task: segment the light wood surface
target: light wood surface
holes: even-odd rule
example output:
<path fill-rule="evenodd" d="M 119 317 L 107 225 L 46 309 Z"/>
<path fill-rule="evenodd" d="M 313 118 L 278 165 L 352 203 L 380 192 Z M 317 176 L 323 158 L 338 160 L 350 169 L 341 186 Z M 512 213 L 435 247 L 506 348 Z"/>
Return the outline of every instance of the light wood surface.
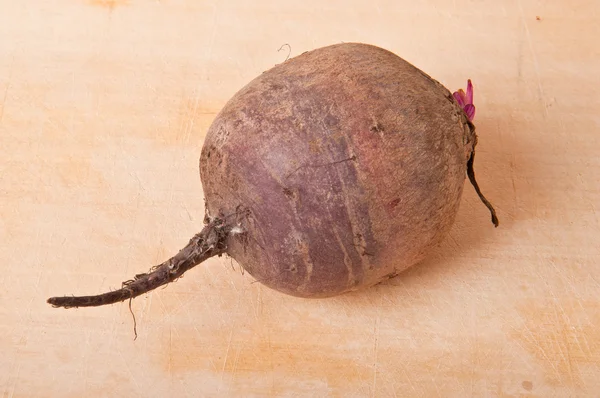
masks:
<path fill-rule="evenodd" d="M 600 5 L 599 1 L 468 0 L 386 1 L 285 1 L 83 0 L 25 1 L 0 0 L 0 381 L 1 397 L 597 397 L 600 390 L 600 168 Z M 485 208 L 467 184 L 457 221 L 448 239 L 425 262 L 385 284 L 363 292 L 325 300 L 305 300 L 284 296 L 261 286 L 227 258 L 211 259 L 176 283 L 133 301 L 139 337 L 135 341 L 127 302 L 103 308 L 69 310 L 53 309 L 44 301 L 52 295 L 100 293 L 170 257 L 202 226 L 203 198 L 197 164 L 206 129 L 228 98 L 255 76 L 286 58 L 288 42 L 292 55 L 340 41 L 360 41 L 385 47 L 410 61 L 453 90 L 474 79 L 479 141 L 476 171 L 482 189 L 498 209 L 501 225 L 494 230 Z"/>

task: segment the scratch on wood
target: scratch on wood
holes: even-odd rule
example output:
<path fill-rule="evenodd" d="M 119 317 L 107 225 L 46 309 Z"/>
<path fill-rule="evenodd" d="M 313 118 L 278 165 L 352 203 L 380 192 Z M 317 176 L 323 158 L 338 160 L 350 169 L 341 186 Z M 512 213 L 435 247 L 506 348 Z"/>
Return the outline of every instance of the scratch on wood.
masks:
<path fill-rule="evenodd" d="M 532 56 L 533 62 L 535 68 L 537 84 L 538 88 L 538 93 L 544 107 L 544 113 L 548 116 L 549 114 L 548 109 L 548 105 L 545 98 L 544 91 L 542 86 L 540 73 L 539 62 L 535 51 L 533 45 L 530 32 L 525 16 L 521 0 L 518 1 L 520 13 L 520 18 L 524 26 L 527 38 L 529 48 Z"/>
<path fill-rule="evenodd" d="M 371 392 L 371 397 L 377 396 L 376 391 L 377 380 L 378 366 L 378 348 L 379 344 L 380 322 L 380 313 L 381 301 L 379 301 L 377 307 L 376 313 L 376 317 L 374 329 L 374 355 L 373 374 L 373 378 Z"/>
<path fill-rule="evenodd" d="M 14 394 L 16 388 L 17 380 L 19 380 L 20 376 L 21 368 L 21 363 L 19 362 L 14 380 L 11 387 L 10 386 L 10 391 L 8 395 L 9 398 L 11 398 L 15 395 Z"/>
<path fill-rule="evenodd" d="M 173 346 L 172 341 L 173 343 L 172 336 L 172 325 L 173 324 L 169 323 L 169 341 L 168 362 L 168 366 L 169 378 L 171 381 L 173 377 L 172 370 L 172 353 L 173 349 L 172 348 Z"/>
<path fill-rule="evenodd" d="M 123 354 L 122 350 L 116 350 L 122 361 L 126 370 L 129 375 L 129 380 L 130 380 L 135 384 L 137 391 L 142 391 L 141 386 L 138 381 L 135 377 L 128 363 Z"/>
<path fill-rule="evenodd" d="M 220 392 L 223 385 L 224 376 L 226 372 L 227 362 L 228 362 L 229 354 L 231 348 L 233 335 L 235 328 L 235 319 L 231 327 L 228 340 L 222 367 L 221 374 L 220 382 L 218 387 L 217 392 Z"/>

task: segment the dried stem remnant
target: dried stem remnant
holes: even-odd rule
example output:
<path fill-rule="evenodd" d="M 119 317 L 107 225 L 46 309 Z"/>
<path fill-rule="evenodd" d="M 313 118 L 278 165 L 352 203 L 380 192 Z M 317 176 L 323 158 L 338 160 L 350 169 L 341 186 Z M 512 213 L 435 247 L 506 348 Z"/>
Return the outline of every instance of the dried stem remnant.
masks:
<path fill-rule="evenodd" d="M 180 277 L 188 270 L 213 256 L 223 254 L 226 249 L 225 242 L 231 228 L 222 218 L 215 218 L 204 227 L 202 231 L 194 236 L 184 248 L 180 250 L 178 254 L 163 263 L 152 268 L 150 272 L 136 275 L 134 279 L 123 282 L 121 289 L 93 296 L 66 297 L 50 297 L 47 302 L 55 307 L 62 307 L 66 308 L 99 306 L 111 304 L 134 298 L 175 280 Z"/>

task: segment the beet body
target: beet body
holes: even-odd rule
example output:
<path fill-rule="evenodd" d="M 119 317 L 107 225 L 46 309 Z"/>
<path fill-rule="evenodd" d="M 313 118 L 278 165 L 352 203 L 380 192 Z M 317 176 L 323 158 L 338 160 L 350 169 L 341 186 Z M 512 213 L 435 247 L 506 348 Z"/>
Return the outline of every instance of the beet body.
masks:
<path fill-rule="evenodd" d="M 348 43 L 321 48 L 288 60 L 257 77 L 232 97 L 216 117 L 207 134 L 200 158 L 200 173 L 206 200 L 205 227 L 175 256 L 122 284 L 121 289 L 93 296 L 50 297 L 47 302 L 57 307 L 100 306 L 130 299 L 175 280 L 192 267 L 213 256 L 228 254 L 260 282 L 283 293 L 303 297 L 327 297 L 373 285 L 395 275 L 423 259 L 447 234 L 456 216 L 466 175 L 491 213 L 493 224 L 499 225 L 494 209 L 481 193 L 476 183 L 473 168 L 476 133 L 468 115 L 474 115 L 470 80 L 467 93 L 457 92 L 455 97 L 443 86 L 393 53 L 371 45 Z"/>
<path fill-rule="evenodd" d="M 421 260 L 449 231 L 457 212 L 466 175 L 467 162 L 476 144 L 474 128 L 449 91 L 418 69 L 392 53 L 372 45 L 349 43 L 320 48 L 291 59 L 262 74 L 238 92 L 218 114 L 207 134 L 200 158 L 200 171 L 208 212 L 211 216 L 231 214 L 245 208 L 248 215 L 237 220 L 242 233 L 230 235 L 226 244 L 228 253 L 259 281 L 272 288 L 291 295 L 306 297 L 325 297 L 372 285 L 392 276 Z"/>

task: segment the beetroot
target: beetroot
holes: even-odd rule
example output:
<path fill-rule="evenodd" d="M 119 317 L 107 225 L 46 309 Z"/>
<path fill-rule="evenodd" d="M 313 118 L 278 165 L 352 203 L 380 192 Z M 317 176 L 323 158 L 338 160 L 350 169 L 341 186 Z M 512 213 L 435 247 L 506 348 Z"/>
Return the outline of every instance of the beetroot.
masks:
<path fill-rule="evenodd" d="M 479 191 L 473 171 L 474 151 L 477 139 L 472 121 L 474 110 L 471 81 L 466 94 L 461 90 L 454 95 L 435 80 L 391 52 L 366 44 L 346 43 L 320 48 L 291 59 L 262 74 L 239 91 L 217 115 L 206 136 L 200 159 L 200 173 L 206 200 L 205 227 L 176 256 L 123 284 L 122 289 L 96 296 L 49 298 L 50 305 L 65 307 L 96 306 L 130 299 L 176 279 L 190 268 L 212 256 L 226 254 L 232 257 L 259 282 L 284 293 L 304 297 L 328 297 L 376 284 L 419 262 L 447 235 L 457 213 L 466 175 L 491 213 L 493 224 L 499 225 L 494 209 Z"/>

